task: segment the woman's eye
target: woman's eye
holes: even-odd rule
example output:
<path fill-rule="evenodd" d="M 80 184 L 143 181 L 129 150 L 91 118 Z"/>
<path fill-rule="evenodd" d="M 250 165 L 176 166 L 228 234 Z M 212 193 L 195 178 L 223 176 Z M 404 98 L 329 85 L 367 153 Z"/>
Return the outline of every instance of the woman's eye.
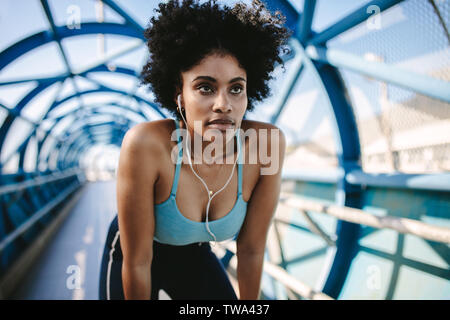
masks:
<path fill-rule="evenodd" d="M 237 87 L 233 87 L 231 90 L 231 93 L 236 94 L 238 94 L 242 92 L 243 88 L 240 86 L 235 86 Z"/>
<path fill-rule="evenodd" d="M 211 87 L 207 85 L 200 85 L 198 88 L 200 92 L 205 93 L 211 93 L 213 91 Z"/>

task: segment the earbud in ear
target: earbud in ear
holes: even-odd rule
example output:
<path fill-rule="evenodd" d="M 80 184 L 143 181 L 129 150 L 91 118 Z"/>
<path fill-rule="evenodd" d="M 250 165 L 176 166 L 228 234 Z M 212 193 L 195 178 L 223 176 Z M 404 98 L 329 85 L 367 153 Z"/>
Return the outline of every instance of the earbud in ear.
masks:
<path fill-rule="evenodd" d="M 180 113 L 182 112 L 181 109 L 181 97 L 180 93 L 177 97 L 177 101 L 178 107 Z"/>

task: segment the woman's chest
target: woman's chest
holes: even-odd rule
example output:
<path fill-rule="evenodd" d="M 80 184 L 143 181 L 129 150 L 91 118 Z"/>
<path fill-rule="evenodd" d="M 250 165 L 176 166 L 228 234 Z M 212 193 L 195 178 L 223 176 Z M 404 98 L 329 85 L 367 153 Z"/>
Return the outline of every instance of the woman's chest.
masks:
<path fill-rule="evenodd" d="M 225 165 L 214 170 L 196 171 L 203 182 L 193 173 L 189 164 L 182 164 L 177 180 L 175 176 L 175 166 L 164 168 L 154 188 L 154 203 L 157 204 L 164 202 L 169 197 L 174 184 L 176 184 L 176 205 L 181 214 L 192 221 L 203 222 L 206 217 L 206 209 L 209 208 L 209 221 L 217 220 L 227 215 L 235 206 L 239 196 L 240 189 L 242 200 L 248 202 L 250 198 L 259 176 L 259 168 L 255 165 L 240 164 L 240 169 L 242 177 L 241 187 L 239 188 L 239 168 L 237 164 L 233 170 L 233 165 Z M 212 199 L 208 205 L 208 192 Z"/>

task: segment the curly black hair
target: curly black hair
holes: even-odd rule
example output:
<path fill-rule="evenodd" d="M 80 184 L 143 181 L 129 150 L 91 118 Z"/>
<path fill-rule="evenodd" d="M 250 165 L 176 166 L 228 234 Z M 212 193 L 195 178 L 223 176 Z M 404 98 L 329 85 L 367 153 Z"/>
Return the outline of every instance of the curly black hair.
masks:
<path fill-rule="evenodd" d="M 141 84 L 149 84 L 155 96 L 157 103 L 171 112 L 176 118 L 180 119 L 174 99 L 182 87 L 181 73 L 190 69 L 199 63 L 203 58 L 212 53 L 230 54 L 236 58 L 241 66 L 247 73 L 247 94 L 248 100 L 247 111 L 252 111 L 254 107 L 254 102 L 261 101 L 270 95 L 268 83 L 272 78 L 271 74 L 277 63 L 284 65 L 280 56 L 282 52 L 288 52 L 287 43 L 290 33 L 284 26 L 284 17 L 278 12 L 272 14 L 260 0 L 253 0 L 252 5 L 248 6 L 242 3 L 237 3 L 232 7 L 217 4 L 215 0 L 210 0 L 200 4 L 198 0 L 172 0 L 165 3 L 160 3 L 156 11 L 159 15 L 151 18 L 149 26 L 144 33 L 150 53 L 150 60 L 144 65 L 141 75 Z"/>

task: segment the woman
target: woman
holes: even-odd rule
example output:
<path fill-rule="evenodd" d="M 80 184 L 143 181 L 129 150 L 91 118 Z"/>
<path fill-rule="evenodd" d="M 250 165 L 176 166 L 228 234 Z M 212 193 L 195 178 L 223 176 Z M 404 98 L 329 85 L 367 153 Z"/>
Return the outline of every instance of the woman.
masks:
<path fill-rule="evenodd" d="M 285 142 L 283 134 L 273 125 L 255 121 L 243 120 L 245 112 L 253 109 L 254 103 L 262 100 L 269 95 L 268 81 L 276 63 L 282 63 L 279 50 L 284 48 L 288 35 L 280 18 L 272 16 L 259 1 L 254 1 L 251 7 L 238 3 L 232 8 L 209 1 L 201 4 L 193 0 L 171 1 L 159 5 L 158 16 L 152 18 L 150 27 L 145 31 L 151 58 L 142 71 L 143 83 L 150 85 L 157 102 L 172 113 L 176 118 L 138 124 L 129 130 L 123 139 L 117 175 L 118 216 L 111 223 L 104 251 L 100 281 L 100 299 L 157 299 L 161 288 L 173 299 L 238 299 L 223 267 L 211 250 L 209 241 L 222 241 L 236 236 L 237 250 L 237 273 L 240 299 L 255 299 L 259 298 L 260 284 L 267 232 L 278 201 Z M 263 172 L 277 162 L 274 172 Z M 279 133 L 272 136 L 269 131 Z"/>

